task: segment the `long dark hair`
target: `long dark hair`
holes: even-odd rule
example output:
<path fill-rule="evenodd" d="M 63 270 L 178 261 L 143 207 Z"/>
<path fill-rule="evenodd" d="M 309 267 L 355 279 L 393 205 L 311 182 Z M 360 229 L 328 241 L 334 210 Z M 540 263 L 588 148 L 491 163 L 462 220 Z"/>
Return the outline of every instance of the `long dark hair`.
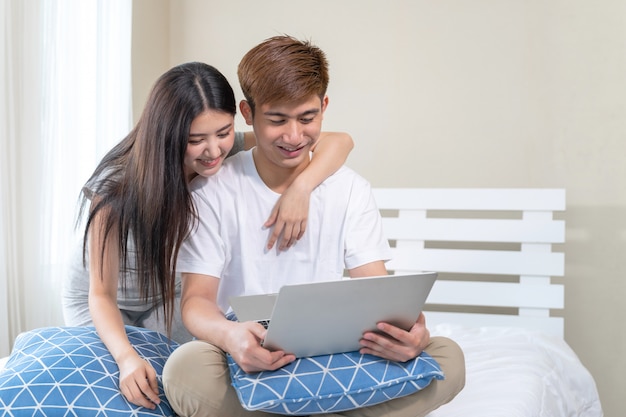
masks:
<path fill-rule="evenodd" d="M 91 176 L 89 183 L 95 183 L 93 203 L 88 215 L 83 237 L 83 262 L 85 263 L 89 232 L 97 215 L 102 215 L 102 253 L 89 256 L 100 256 L 104 265 L 105 244 L 112 229 L 117 232 L 121 271 L 129 271 L 129 241 L 133 242 L 136 252 L 136 274 L 143 299 L 163 300 L 163 312 L 168 334 L 170 333 L 175 299 L 175 265 L 180 246 L 194 223 L 196 214 L 185 175 L 184 160 L 191 124 L 195 117 L 207 110 L 216 110 L 236 115 L 236 103 L 232 88 L 224 76 L 215 68 L 207 64 L 192 62 L 174 67 L 161 76 L 154 85 L 138 123 L 128 135 L 105 155 Z M 79 218 L 81 218 L 89 197 L 82 193 Z M 125 274 L 120 274 L 120 284 L 125 288 Z"/>

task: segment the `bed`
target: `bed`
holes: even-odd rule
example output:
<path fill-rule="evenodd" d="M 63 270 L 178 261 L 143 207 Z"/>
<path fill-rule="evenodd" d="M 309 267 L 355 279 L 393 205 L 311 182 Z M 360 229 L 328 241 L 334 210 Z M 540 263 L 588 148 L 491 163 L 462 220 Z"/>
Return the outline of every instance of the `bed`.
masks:
<path fill-rule="evenodd" d="M 566 209 L 566 195 L 564 189 L 374 189 L 377 202 L 383 214 L 384 228 L 393 247 L 393 257 L 387 268 L 396 272 L 427 270 L 439 271 L 439 277 L 428 299 L 426 318 L 432 334 L 448 336 L 459 343 L 466 356 L 466 386 L 454 400 L 431 413 L 429 417 L 475 416 L 480 417 L 537 417 L 562 416 L 595 417 L 603 415 L 594 379 L 564 339 L 564 319 L 555 314 L 564 308 L 564 284 L 553 281 L 566 282 L 564 274 L 565 254 L 557 249 L 565 242 L 565 222 L 556 218 Z"/>
<path fill-rule="evenodd" d="M 466 355 L 466 385 L 462 392 L 449 403 L 430 413 L 427 417 L 598 417 L 603 415 L 594 379 L 564 339 L 564 319 L 555 314 L 564 308 L 565 254 L 558 250 L 565 240 L 565 222 L 554 215 L 565 210 L 565 189 L 454 189 L 376 188 L 374 194 L 383 215 L 384 227 L 392 246 L 393 258 L 387 265 L 390 272 L 437 271 L 440 275 L 428 299 L 425 317 L 433 335 L 444 335 L 457 341 Z M 146 341 L 158 366 L 164 361 L 171 346 L 163 344 L 160 352 L 153 352 L 159 341 Z M 129 415 L 167 415 L 171 410 L 161 409 L 154 413 L 132 411 Z M 5 358 L 0 361 L 0 377 L 6 362 Z M 101 346 L 95 346 L 92 352 L 101 352 Z"/>

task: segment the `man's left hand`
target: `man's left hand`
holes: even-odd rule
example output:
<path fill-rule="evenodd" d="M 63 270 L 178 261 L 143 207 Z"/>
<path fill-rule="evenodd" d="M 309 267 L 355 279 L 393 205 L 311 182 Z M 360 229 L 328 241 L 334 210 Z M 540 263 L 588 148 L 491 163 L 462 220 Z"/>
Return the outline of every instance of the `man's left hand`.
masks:
<path fill-rule="evenodd" d="M 375 355 L 382 358 L 399 362 L 404 362 L 412 359 L 418 356 L 426 347 L 430 341 L 430 334 L 426 326 L 423 312 L 409 331 L 407 331 L 387 323 L 382 322 L 377 324 L 378 332 L 369 331 L 364 333 L 360 342 L 362 347 L 359 353 Z"/>

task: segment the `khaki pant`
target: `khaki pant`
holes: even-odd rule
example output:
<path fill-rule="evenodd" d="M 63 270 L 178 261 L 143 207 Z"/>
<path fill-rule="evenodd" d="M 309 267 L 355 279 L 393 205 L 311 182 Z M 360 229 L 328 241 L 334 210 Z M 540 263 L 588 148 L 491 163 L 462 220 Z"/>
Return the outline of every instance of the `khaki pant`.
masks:
<path fill-rule="evenodd" d="M 174 411 L 182 417 L 199 417 L 203 416 L 222 417 L 268 417 L 277 415 L 256 411 L 247 411 L 241 406 L 235 390 L 231 385 L 230 376 L 225 354 L 222 350 L 208 343 L 200 341 L 191 341 L 176 349 L 166 363 L 163 372 L 163 382 L 165 393 Z M 417 393 L 368 407 L 325 415 L 337 417 L 416 417 L 423 416 L 454 398 L 465 385 L 465 367 L 464 356 L 459 346 L 451 340 L 443 337 L 433 337 L 429 346 L 425 349 L 440 365 L 445 375 L 445 380 L 433 380 L 428 386 Z"/>

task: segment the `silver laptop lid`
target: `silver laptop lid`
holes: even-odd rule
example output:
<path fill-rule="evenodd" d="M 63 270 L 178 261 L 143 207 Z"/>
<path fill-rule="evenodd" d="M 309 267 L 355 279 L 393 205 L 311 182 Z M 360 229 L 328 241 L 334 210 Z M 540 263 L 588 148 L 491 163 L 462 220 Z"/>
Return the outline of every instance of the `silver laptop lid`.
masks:
<path fill-rule="evenodd" d="M 385 321 L 407 330 L 414 324 L 422 310 L 428 295 L 437 277 L 437 272 L 359 278 L 337 281 L 292 285 L 288 285 L 281 288 L 273 310 L 264 345 L 271 350 L 284 350 L 299 357 L 336 353 L 356 350 L 360 348 L 359 341 L 364 331 L 375 330 L 377 322 Z"/>

